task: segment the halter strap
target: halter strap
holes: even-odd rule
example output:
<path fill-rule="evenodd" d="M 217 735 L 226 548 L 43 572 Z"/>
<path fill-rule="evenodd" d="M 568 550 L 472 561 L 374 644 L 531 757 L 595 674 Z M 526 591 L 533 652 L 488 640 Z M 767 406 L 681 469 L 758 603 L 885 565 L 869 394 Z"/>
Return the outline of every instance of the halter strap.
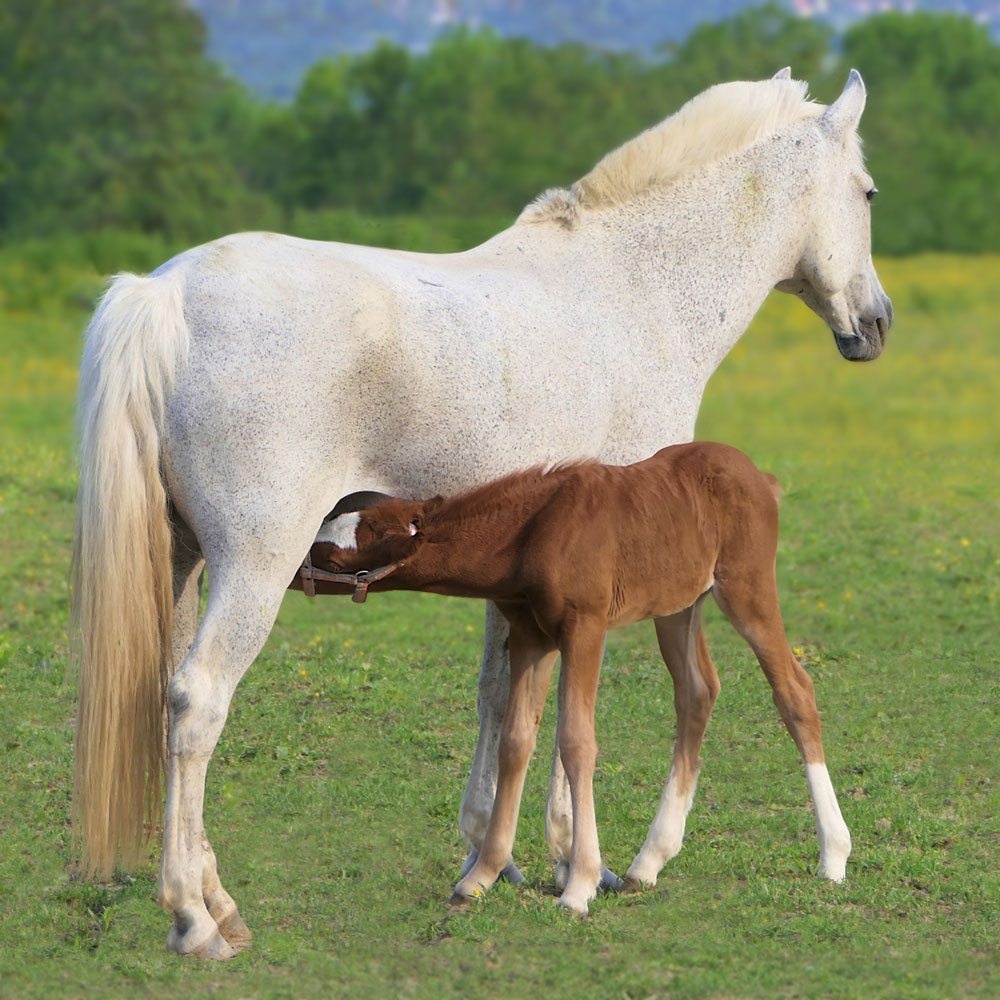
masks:
<path fill-rule="evenodd" d="M 315 568 L 312 563 L 310 551 L 299 569 L 299 577 L 302 583 L 303 592 L 308 596 L 315 597 L 315 580 L 351 585 L 355 588 L 352 597 L 352 602 L 364 603 L 369 585 L 390 575 L 403 565 L 403 561 L 390 564 L 371 570 L 360 570 L 354 573 L 335 573 Z"/>

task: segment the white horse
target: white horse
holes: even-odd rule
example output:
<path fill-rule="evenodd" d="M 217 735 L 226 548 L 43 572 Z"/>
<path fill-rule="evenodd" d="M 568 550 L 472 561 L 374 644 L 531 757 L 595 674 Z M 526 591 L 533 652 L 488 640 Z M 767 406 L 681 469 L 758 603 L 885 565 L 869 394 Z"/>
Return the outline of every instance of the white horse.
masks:
<path fill-rule="evenodd" d="M 363 487 L 403 496 L 456 491 L 537 462 L 583 456 L 624 464 L 691 437 L 705 384 L 774 286 L 797 294 L 828 323 L 845 358 L 864 361 L 879 355 L 892 312 L 871 265 L 869 199 L 874 191 L 855 134 L 866 96 L 857 72 L 829 108 L 806 101 L 804 86 L 784 71 L 771 81 L 716 86 L 609 156 L 568 191 L 548 191 L 507 230 L 464 254 L 432 255 L 309 241 L 264 233 L 234 235 L 182 253 L 146 277 L 120 275 L 112 282 L 88 329 L 80 386 L 81 478 L 75 564 L 75 610 L 82 636 L 74 816 L 83 840 L 82 871 L 106 874 L 117 859 L 134 859 L 145 826 L 158 820 L 161 756 L 167 757 L 160 903 L 174 914 L 167 945 L 178 952 L 223 959 L 249 943 L 250 933 L 221 882 L 203 824 L 204 778 L 235 688 L 269 634 L 286 588 L 336 498 Z M 505 627 L 495 609 L 489 611 L 480 690 L 481 737 L 459 818 L 471 849 L 480 847 L 493 803 L 499 726 L 506 698 Z M 547 838 L 564 875 L 571 839 L 570 803 L 557 757 L 547 813 Z M 672 802 L 669 781 L 662 809 L 682 821 L 690 802 Z M 842 878 L 844 857 L 822 857 L 821 874 Z M 206 613 L 197 621 L 201 567 L 210 582 Z M 829 779 L 821 774 L 813 796 L 822 801 Z"/>

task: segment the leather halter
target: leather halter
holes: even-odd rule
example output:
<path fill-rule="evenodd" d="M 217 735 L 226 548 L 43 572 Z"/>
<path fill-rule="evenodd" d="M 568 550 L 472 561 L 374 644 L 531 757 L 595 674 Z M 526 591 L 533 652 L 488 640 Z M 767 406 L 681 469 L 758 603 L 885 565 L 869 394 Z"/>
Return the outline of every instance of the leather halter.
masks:
<path fill-rule="evenodd" d="M 355 588 L 352 597 L 352 602 L 363 603 L 366 599 L 368 586 L 390 575 L 403 565 L 402 561 L 386 565 L 373 570 L 360 570 L 354 573 L 335 573 L 315 568 L 312 563 L 310 551 L 299 569 L 299 577 L 302 583 L 303 592 L 310 597 L 314 597 L 316 593 L 314 580 L 351 585 Z"/>

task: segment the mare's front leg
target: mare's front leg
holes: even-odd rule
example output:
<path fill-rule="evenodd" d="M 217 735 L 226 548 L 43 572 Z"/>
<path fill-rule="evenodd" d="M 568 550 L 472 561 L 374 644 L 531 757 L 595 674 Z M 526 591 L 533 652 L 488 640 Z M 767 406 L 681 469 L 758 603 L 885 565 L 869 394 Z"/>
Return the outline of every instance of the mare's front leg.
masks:
<path fill-rule="evenodd" d="M 494 883 L 508 865 L 512 850 L 526 771 L 535 747 L 537 733 L 557 652 L 554 643 L 538 629 L 531 615 L 522 609 L 510 609 L 510 687 L 501 729 L 498 751 L 498 782 L 490 816 L 480 851 L 455 888 L 452 903 L 465 902 Z"/>
<path fill-rule="evenodd" d="M 602 870 L 593 793 L 593 780 L 597 751 L 594 714 L 604 635 L 604 624 L 582 620 L 566 628 L 561 643 L 562 667 L 557 744 L 570 786 L 572 802 L 572 840 L 568 881 L 557 904 L 582 915 L 589 913 L 589 901 L 596 896 Z"/>
<path fill-rule="evenodd" d="M 266 640 L 294 566 L 272 566 L 269 572 L 254 572 L 251 565 L 238 568 L 230 563 L 211 565 L 211 597 L 194 642 L 183 663 L 170 682 L 168 692 L 169 731 L 166 806 L 159 896 L 161 905 L 173 912 L 174 920 L 166 945 L 174 952 L 221 960 L 235 955 L 245 927 L 217 879 L 214 855 L 204 836 L 203 803 L 207 768 L 225 721 L 234 689 Z M 228 929 L 236 940 L 231 944 L 220 930 Z M 206 900 L 216 913 L 210 913 Z"/>
<path fill-rule="evenodd" d="M 655 619 L 656 632 L 661 653 L 673 679 L 677 737 L 668 777 L 656 816 L 641 850 L 626 873 L 626 886 L 631 890 L 654 885 L 664 864 L 681 850 L 687 815 L 692 805 L 700 766 L 700 750 L 714 704 L 720 689 L 718 677 L 708 651 L 701 625 L 702 596 L 693 606 L 676 614 Z"/>
<path fill-rule="evenodd" d="M 477 862 L 490 820 L 497 784 L 498 756 L 502 724 L 507 703 L 510 680 L 509 657 L 509 627 L 506 619 L 493 602 L 486 602 L 486 613 L 484 648 L 478 687 L 477 704 L 480 723 L 479 737 L 469 778 L 460 806 L 459 817 L 460 832 L 470 850 L 459 876 L 463 880 Z M 507 859 L 501 875 L 513 883 L 521 883 L 524 879 L 511 857 Z"/>

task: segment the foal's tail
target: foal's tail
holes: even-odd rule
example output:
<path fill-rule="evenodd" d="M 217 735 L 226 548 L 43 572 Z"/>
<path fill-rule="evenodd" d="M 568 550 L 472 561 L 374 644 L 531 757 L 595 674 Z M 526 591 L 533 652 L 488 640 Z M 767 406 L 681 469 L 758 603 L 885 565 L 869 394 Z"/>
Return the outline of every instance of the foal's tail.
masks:
<path fill-rule="evenodd" d="M 73 564 L 73 618 L 79 632 L 79 691 L 73 807 L 74 843 L 81 847 L 80 873 L 106 878 L 117 860 L 134 866 L 146 834 L 162 813 L 161 774 L 165 743 L 164 706 L 169 669 L 172 608 L 171 534 L 160 467 L 160 435 L 165 393 L 172 381 L 176 362 L 186 356 L 190 337 L 183 316 L 181 268 L 160 277 L 117 276 L 108 288 L 88 328 L 81 369 L 78 414 L 81 470 Z"/>
<path fill-rule="evenodd" d="M 784 494 L 784 491 L 780 483 L 776 477 L 769 473 L 763 473 L 765 480 L 767 481 L 777 503 L 780 507 L 781 500 Z"/>

